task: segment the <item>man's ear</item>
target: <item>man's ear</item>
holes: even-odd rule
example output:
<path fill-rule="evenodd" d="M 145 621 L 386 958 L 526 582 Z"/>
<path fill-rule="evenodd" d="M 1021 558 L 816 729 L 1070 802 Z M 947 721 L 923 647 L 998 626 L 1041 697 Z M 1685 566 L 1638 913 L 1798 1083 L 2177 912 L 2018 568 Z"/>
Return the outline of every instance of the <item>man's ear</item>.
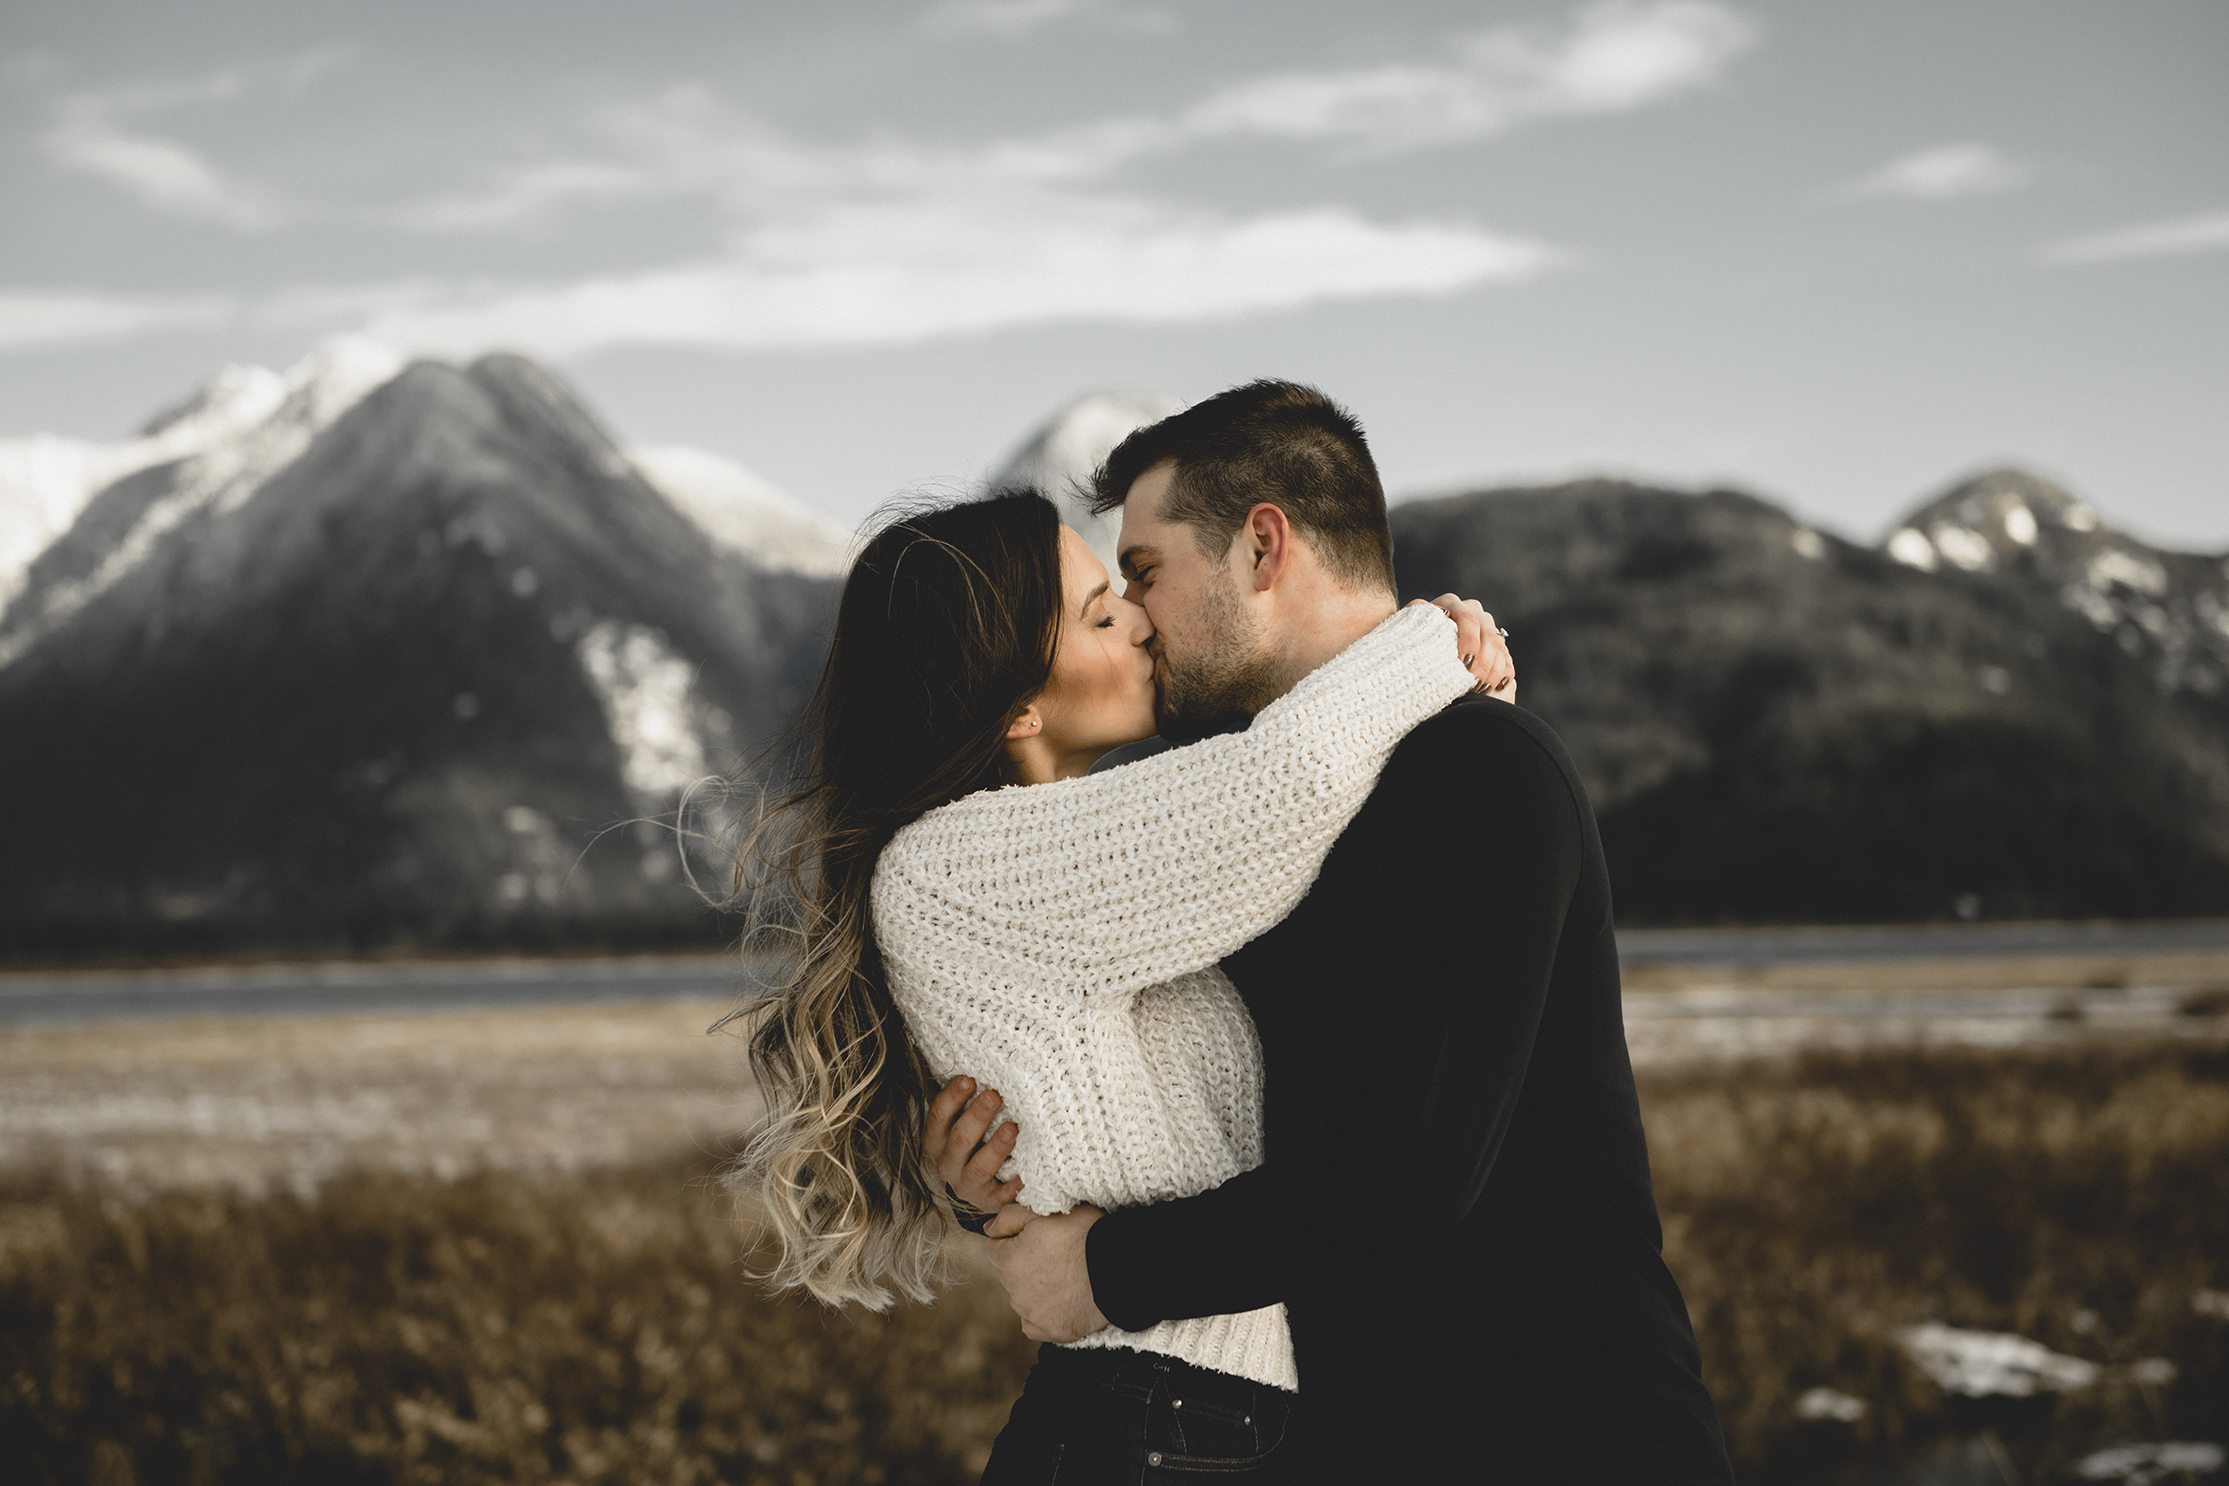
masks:
<path fill-rule="evenodd" d="M 1294 533 L 1287 517 L 1280 507 L 1267 502 L 1256 505 L 1248 514 L 1241 531 L 1241 539 L 1245 545 L 1255 592 L 1266 592 L 1274 585 L 1293 559 Z"/>
<path fill-rule="evenodd" d="M 1005 736 L 1007 740 L 1024 740 L 1038 736 L 1042 732 L 1043 717 L 1035 701 L 1025 707 L 1010 726 Z"/>

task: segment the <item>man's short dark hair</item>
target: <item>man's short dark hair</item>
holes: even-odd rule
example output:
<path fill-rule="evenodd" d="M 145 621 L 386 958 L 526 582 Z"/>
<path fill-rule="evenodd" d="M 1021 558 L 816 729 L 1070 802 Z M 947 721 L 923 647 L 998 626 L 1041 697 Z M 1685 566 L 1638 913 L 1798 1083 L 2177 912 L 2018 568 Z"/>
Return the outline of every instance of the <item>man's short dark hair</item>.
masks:
<path fill-rule="evenodd" d="M 1203 553 L 1219 559 L 1255 504 L 1275 503 L 1309 542 L 1334 578 L 1350 588 L 1395 590 L 1392 547 L 1382 486 L 1359 421 L 1315 387 L 1265 378 L 1231 389 L 1129 435 L 1095 472 L 1092 510 L 1100 515 L 1120 508 L 1137 478 L 1166 460 L 1175 464 L 1159 519 L 1189 524 Z"/>

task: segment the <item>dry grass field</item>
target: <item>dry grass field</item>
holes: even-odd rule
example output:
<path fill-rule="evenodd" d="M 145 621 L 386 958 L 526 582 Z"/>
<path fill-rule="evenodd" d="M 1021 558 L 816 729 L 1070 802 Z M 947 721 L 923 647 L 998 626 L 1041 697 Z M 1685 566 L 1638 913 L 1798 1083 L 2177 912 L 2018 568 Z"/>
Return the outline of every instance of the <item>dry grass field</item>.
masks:
<path fill-rule="evenodd" d="M 959 1282 L 936 1306 L 847 1317 L 768 1297 L 744 1276 L 743 1235 L 708 1174 L 752 1112 L 729 1039 L 701 1037 L 715 1003 L 671 1002 L 555 1011 L 118 1024 L 0 1031 L 0 1457 L 10 1482 L 956 1482 L 973 1480 L 1030 1355 L 966 1243 L 954 1245 Z M 1643 1090 L 1671 1259 L 1690 1301 L 1745 1482 L 1864 1482 L 1942 1442 L 1981 1437 L 2021 1482 L 2070 1481 L 2098 1449 L 2163 1440 L 2229 1442 L 2229 1295 L 2229 1215 L 2229 1044 L 2218 1017 L 2187 1016 L 2174 1037 L 2097 1033 L 2018 1048 L 1862 1047 L 1740 1061 L 1683 1056 L 1643 1068 Z M 1899 1329 L 1925 1321 L 2022 1335 L 2101 1367 L 2095 1382 L 2057 1397 L 1970 1399 L 1943 1393 L 1896 1343 Z M 1801 1417 L 1800 1399 L 1827 1387 L 1864 1406 L 1855 1418 Z"/>

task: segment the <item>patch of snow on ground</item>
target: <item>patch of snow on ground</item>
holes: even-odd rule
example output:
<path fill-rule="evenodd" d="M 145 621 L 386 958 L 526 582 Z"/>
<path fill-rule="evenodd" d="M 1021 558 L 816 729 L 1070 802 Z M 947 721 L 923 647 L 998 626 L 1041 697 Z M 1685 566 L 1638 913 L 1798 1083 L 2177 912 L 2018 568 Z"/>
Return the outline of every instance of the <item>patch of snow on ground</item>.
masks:
<path fill-rule="evenodd" d="M 843 534 L 814 516 L 793 498 L 742 465 L 717 454 L 683 445 L 637 447 L 627 452 L 636 471 L 714 541 L 764 566 L 819 576 L 836 576 L 846 568 L 848 541 Z"/>
<path fill-rule="evenodd" d="M 1830 1420 L 1848 1423 L 1862 1418 L 1868 1411 L 1866 1403 L 1854 1396 L 1829 1387 L 1813 1387 L 1799 1396 L 1795 1405 L 1796 1416 L 1806 1420 Z"/>
<path fill-rule="evenodd" d="M 2182 1474 L 2203 1477 L 2221 1469 L 2226 1456 L 2222 1446 L 2208 1442 L 2166 1442 L 2125 1445 L 2094 1453 L 2077 1464 L 2077 1473 L 2085 1480 L 2121 1481 L 2130 1486 L 2148 1486 L 2171 1475 Z"/>
<path fill-rule="evenodd" d="M 630 790 L 649 799 L 675 795 L 709 773 L 703 744 L 692 723 L 690 695 L 695 669 L 669 648 L 663 636 L 648 627 L 602 620 L 583 633 L 576 646 L 581 665 L 602 701 L 610 734 L 621 752 L 623 780 Z"/>
<path fill-rule="evenodd" d="M 1936 1322 L 1904 1329 L 1897 1337 L 1909 1356 L 1943 1391 L 1974 1397 L 2028 1397 L 2040 1392 L 2075 1391 L 2092 1385 L 2102 1371 L 2096 1363 L 2050 1351 L 2039 1343 L 2014 1334 L 1962 1330 Z"/>

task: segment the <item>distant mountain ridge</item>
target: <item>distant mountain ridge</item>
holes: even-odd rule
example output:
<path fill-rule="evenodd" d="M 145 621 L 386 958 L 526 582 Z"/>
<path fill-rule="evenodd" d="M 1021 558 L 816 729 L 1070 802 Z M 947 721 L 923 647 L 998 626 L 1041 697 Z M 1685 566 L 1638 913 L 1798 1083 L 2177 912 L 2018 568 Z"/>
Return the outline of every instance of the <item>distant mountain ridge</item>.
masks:
<path fill-rule="evenodd" d="M 0 812 L 12 825 L 0 869 L 0 940 L 20 956 L 257 947 L 663 942 L 716 932 L 682 875 L 671 835 L 642 825 L 582 848 L 605 827 L 667 811 L 692 778 L 724 773 L 777 736 L 804 701 L 834 594 L 826 578 L 756 564 L 709 538 L 648 483 L 570 394 L 531 362 L 492 356 L 463 369 L 420 361 L 381 381 L 259 484 L 208 486 L 173 466 L 151 466 L 104 490 L 37 563 L 1 634 L 25 636 L 0 672 Z"/>
<path fill-rule="evenodd" d="M 683 792 L 776 748 L 818 674 L 848 540 L 736 463 L 695 449 L 621 449 L 559 381 L 519 357 L 402 365 L 370 343 L 339 343 L 285 373 L 232 367 L 122 444 L 0 440 L 0 885 L 0 958 L 714 943 L 727 930 L 683 878 L 722 880 L 734 820 L 717 790 L 686 854 L 665 825 Z M 1404 596 L 1454 590 L 1485 599 L 1514 633 L 1524 697 L 1570 745 L 1598 809 L 1623 923 L 2229 914 L 2229 565 L 2218 557 L 2161 551 L 2113 530 L 2070 493 L 2018 470 L 1997 470 L 1922 502 L 1879 549 L 1838 539 L 1753 496 L 1596 480 L 1403 503 L 1391 511 Z M 1111 555 L 1113 525 L 1080 509 L 1092 467 L 1130 430 L 1179 406 L 1169 397 L 1094 393 L 1037 428 L 988 484 L 1036 483 Z"/>
<path fill-rule="evenodd" d="M 1557 727 L 1587 778 L 1609 851 L 1621 922 L 1888 921 L 1953 917 L 2164 917 L 2229 913 L 2229 694 L 2219 648 L 2221 559 L 2160 553 L 2102 526 L 2070 497 L 2016 472 L 1994 472 L 1924 505 L 1877 551 L 1805 527 L 1776 506 L 1733 491 L 1690 494 L 1601 479 L 1403 504 L 1391 512 L 1404 597 L 1453 590 L 1485 598 L 1512 633 L 1525 704 Z"/>
<path fill-rule="evenodd" d="M 2055 484 L 2021 470 L 2000 468 L 1961 482 L 1909 514 L 1885 544 L 1891 557 L 1924 570 L 1950 569 L 1995 574 L 2048 591 L 2152 670 L 2162 690 L 2214 697 L 2229 689 L 2229 557 L 2165 551 L 2104 525 L 2085 503 Z"/>

